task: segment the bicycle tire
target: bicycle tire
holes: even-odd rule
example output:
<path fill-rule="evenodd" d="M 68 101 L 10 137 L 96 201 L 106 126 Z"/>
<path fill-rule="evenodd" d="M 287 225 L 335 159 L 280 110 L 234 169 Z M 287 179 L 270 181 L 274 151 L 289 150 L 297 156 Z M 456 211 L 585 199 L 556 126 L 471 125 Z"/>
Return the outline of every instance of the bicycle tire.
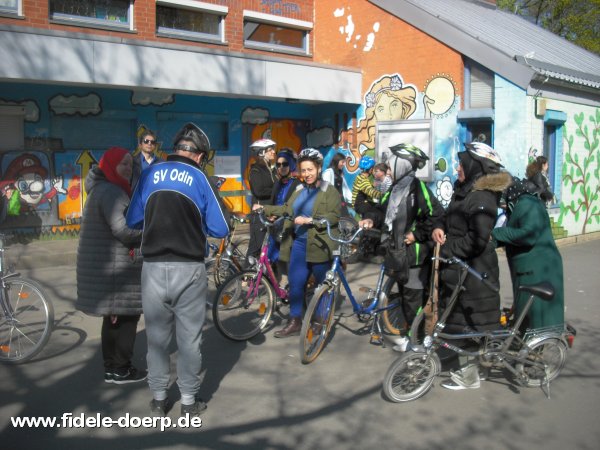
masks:
<path fill-rule="evenodd" d="M 19 278 L 11 278 L 4 281 L 5 287 L 5 298 L 8 303 L 7 307 L 12 311 L 12 318 L 5 314 L 3 309 L 0 309 L 0 362 L 15 364 L 27 362 L 37 355 L 45 346 L 51 335 L 54 323 L 54 311 L 52 303 L 47 300 L 38 284 L 30 280 Z"/>
<path fill-rule="evenodd" d="M 207 296 L 207 303 L 211 307 L 218 288 L 226 278 L 238 272 L 237 268 L 230 264 L 226 266 L 224 264 L 221 270 L 216 270 L 216 259 L 213 258 L 205 260 L 205 265 L 207 276 L 208 287 Z M 227 275 L 224 277 L 222 276 L 221 273 Z"/>
<path fill-rule="evenodd" d="M 257 289 L 258 297 L 248 298 L 257 276 L 257 272 L 248 270 L 237 273 L 229 277 L 218 289 L 212 307 L 213 321 L 220 333 L 227 338 L 236 341 L 244 341 L 250 339 L 260 333 L 269 323 L 275 304 L 275 292 L 269 281 L 263 276 Z"/>
<path fill-rule="evenodd" d="M 214 282 L 215 290 L 227 279 L 233 275 L 241 271 L 229 260 L 222 257 L 218 257 L 214 259 L 213 271 L 212 275 Z"/>
<path fill-rule="evenodd" d="M 247 263 L 247 256 L 248 248 L 250 240 L 249 238 L 244 238 L 240 239 L 236 239 L 236 241 L 232 243 L 232 252 L 234 256 L 238 261 L 241 267 L 245 267 Z"/>
<path fill-rule="evenodd" d="M 410 343 L 413 347 L 422 344 L 426 334 L 425 329 L 425 312 L 423 308 L 419 308 L 419 310 L 412 323 L 410 328 L 409 335 Z"/>
<path fill-rule="evenodd" d="M 313 296 L 309 304 L 305 313 L 300 335 L 300 349 L 301 363 L 308 364 L 314 361 L 319 355 L 323 349 L 334 321 L 335 301 L 337 296 L 334 287 L 326 283 L 318 287 Z"/>
<path fill-rule="evenodd" d="M 398 283 L 392 278 L 388 278 L 383 287 L 384 297 L 380 308 L 386 308 L 393 304 L 397 304 L 394 307 L 386 309 L 381 312 L 381 316 L 384 327 L 387 332 L 392 335 L 400 335 L 404 329 L 405 321 L 401 305 L 401 297 L 399 291 L 394 293 L 393 291 L 394 287 L 398 287 Z"/>
<path fill-rule="evenodd" d="M 523 368 L 527 378 L 525 383 L 527 387 L 539 387 L 547 382 L 554 380 L 560 373 L 564 367 L 566 362 L 567 348 L 564 342 L 558 338 L 546 338 L 532 345 L 529 350 L 528 359 L 538 362 L 543 362 L 546 367 L 546 371 L 539 368 L 525 364 Z"/>
<path fill-rule="evenodd" d="M 426 394 L 430 389 L 436 376 L 441 372 L 441 362 L 437 354 L 433 353 L 429 356 L 424 352 L 410 352 L 405 354 L 393 362 L 386 372 L 383 383 L 383 391 L 387 399 L 393 402 L 405 402 L 415 400 Z"/>

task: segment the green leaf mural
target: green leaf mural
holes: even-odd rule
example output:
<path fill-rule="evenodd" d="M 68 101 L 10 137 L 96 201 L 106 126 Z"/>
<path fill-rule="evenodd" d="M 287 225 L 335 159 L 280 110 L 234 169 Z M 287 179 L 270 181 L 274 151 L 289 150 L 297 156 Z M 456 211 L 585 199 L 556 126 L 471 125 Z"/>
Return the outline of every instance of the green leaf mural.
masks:
<path fill-rule="evenodd" d="M 600 209 L 598 205 L 600 190 L 599 176 L 600 172 L 599 162 L 600 158 L 600 109 L 596 109 L 595 115 L 588 116 L 588 123 L 584 123 L 585 117 L 583 112 L 572 116 L 577 127 L 572 134 L 568 135 L 565 127 L 566 142 L 569 150 L 564 154 L 564 164 L 562 169 L 563 177 L 563 185 L 568 188 L 570 192 L 574 197 L 569 204 L 561 204 L 558 222 L 561 226 L 564 218 L 569 215 L 573 215 L 576 222 L 582 221 L 582 234 L 586 234 L 586 226 L 600 222 Z M 577 153 L 574 148 L 575 140 L 581 141 L 581 147 L 586 151 Z"/>

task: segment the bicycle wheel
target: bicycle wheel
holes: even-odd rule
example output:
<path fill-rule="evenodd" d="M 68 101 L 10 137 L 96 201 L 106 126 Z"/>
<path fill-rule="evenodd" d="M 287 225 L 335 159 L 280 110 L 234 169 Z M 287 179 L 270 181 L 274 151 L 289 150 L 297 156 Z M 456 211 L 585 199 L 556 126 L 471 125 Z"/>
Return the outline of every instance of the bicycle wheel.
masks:
<path fill-rule="evenodd" d="M 225 264 L 221 264 L 219 269 L 217 269 L 217 264 L 215 258 L 211 259 L 205 260 L 205 265 L 207 276 L 208 285 L 207 300 L 209 306 L 211 307 L 218 288 L 226 278 L 238 272 L 236 267 L 229 263 Z"/>
<path fill-rule="evenodd" d="M 49 339 L 51 334 L 54 322 L 54 312 L 52 304 L 44 296 L 39 286 L 33 281 L 17 278 L 12 278 L 5 281 L 5 288 L 4 292 L 7 312 L 0 308 L 0 361 L 13 364 L 25 362 L 31 359 L 41 351 Z"/>
<path fill-rule="evenodd" d="M 563 341 L 557 338 L 547 338 L 539 341 L 531 346 L 528 356 L 528 360 L 537 363 L 543 364 L 544 368 L 533 366 L 525 363 L 523 369 L 525 374 L 527 375 L 526 386 L 531 387 L 538 387 L 555 379 L 560 373 L 566 362 L 567 347 Z"/>
<path fill-rule="evenodd" d="M 232 245 L 232 252 L 233 256 L 240 266 L 243 268 L 247 266 L 247 257 L 246 257 L 248 249 L 250 238 L 243 238 L 241 239 L 237 239 Z"/>
<path fill-rule="evenodd" d="M 423 352 L 408 352 L 395 361 L 394 361 L 387 371 L 383 383 L 383 390 L 386 397 L 393 402 L 402 402 L 414 400 L 424 395 L 431 388 L 434 378 L 441 372 L 441 363 L 437 354 L 433 353 L 429 356 Z"/>
<path fill-rule="evenodd" d="M 402 298 L 399 289 L 398 283 L 393 278 L 388 278 L 384 285 L 383 290 L 385 294 L 382 304 L 379 306 L 382 308 L 390 307 L 382 311 L 381 315 L 384 327 L 389 334 L 396 335 L 400 335 L 405 326 L 405 320 L 401 305 Z"/>
<path fill-rule="evenodd" d="M 263 276 L 260 281 L 260 285 L 256 286 L 257 271 L 243 271 L 233 275 L 218 288 L 212 307 L 214 324 L 223 335 L 231 340 L 242 341 L 249 339 L 261 332 L 269 323 L 275 304 L 275 292 L 269 281 Z"/>
<path fill-rule="evenodd" d="M 214 260 L 213 271 L 212 276 L 215 287 L 215 291 L 224 281 L 233 275 L 239 272 L 238 268 L 231 261 L 223 257 L 219 257 Z M 218 261 L 218 264 L 215 263 Z"/>
<path fill-rule="evenodd" d="M 315 292 L 304 316 L 301 332 L 300 347 L 301 362 L 304 364 L 310 363 L 316 359 L 322 350 L 324 346 L 334 321 L 335 302 L 336 294 L 335 290 L 330 284 L 322 284 Z"/>

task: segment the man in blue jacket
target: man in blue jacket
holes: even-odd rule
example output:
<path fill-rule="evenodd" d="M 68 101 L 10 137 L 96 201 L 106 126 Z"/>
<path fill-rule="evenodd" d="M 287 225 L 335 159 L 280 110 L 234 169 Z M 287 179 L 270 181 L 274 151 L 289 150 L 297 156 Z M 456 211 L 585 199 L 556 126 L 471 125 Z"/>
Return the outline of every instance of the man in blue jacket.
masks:
<path fill-rule="evenodd" d="M 147 362 L 148 366 L 148 384 L 154 395 L 150 407 L 153 415 L 166 415 L 169 407 L 167 392 L 170 375 L 170 357 L 169 346 L 174 335 L 178 346 L 177 381 L 181 394 L 181 415 L 197 416 L 206 409 L 206 404 L 198 398 L 201 366 L 201 340 L 207 300 L 207 277 L 204 262 L 207 246 L 207 236 L 222 238 L 229 234 L 228 217 L 216 190 L 210 183 L 203 170 L 210 147 L 206 134 L 193 123 L 188 123 L 177 134 L 174 141 L 174 153 L 164 162 L 152 165 L 142 172 L 127 213 L 127 225 L 132 228 L 143 228 L 141 252 L 144 258 L 142 273 L 142 300 L 148 344 Z"/>

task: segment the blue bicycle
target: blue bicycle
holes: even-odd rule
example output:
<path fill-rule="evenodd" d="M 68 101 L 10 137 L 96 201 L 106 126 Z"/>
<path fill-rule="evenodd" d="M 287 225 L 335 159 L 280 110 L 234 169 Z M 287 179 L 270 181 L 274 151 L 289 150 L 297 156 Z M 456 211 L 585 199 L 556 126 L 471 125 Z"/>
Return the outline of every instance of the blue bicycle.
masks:
<path fill-rule="evenodd" d="M 339 250 L 335 252 L 331 268 L 327 273 L 325 280 L 316 290 L 307 308 L 303 322 L 300 340 L 300 352 L 302 364 L 308 364 L 316 359 L 324 347 L 334 322 L 334 312 L 342 285 L 353 307 L 353 312 L 361 320 L 367 322 L 371 319 L 370 328 L 371 342 L 383 345 L 383 330 L 392 335 L 399 335 L 403 318 L 401 311 L 399 297 L 393 293 L 397 285 L 395 279 L 389 278 L 384 283 L 385 273 L 385 268 L 382 263 L 375 290 L 370 289 L 366 299 L 359 303 L 354 296 L 346 278 L 341 260 L 351 253 L 351 245 L 361 233 L 368 233 L 374 236 L 380 236 L 380 231 L 372 229 L 368 230 L 363 228 L 344 232 L 340 226 L 341 236 L 332 235 L 330 223 L 325 219 L 317 219 L 315 223 L 325 224 L 330 238 L 341 245 Z"/>

